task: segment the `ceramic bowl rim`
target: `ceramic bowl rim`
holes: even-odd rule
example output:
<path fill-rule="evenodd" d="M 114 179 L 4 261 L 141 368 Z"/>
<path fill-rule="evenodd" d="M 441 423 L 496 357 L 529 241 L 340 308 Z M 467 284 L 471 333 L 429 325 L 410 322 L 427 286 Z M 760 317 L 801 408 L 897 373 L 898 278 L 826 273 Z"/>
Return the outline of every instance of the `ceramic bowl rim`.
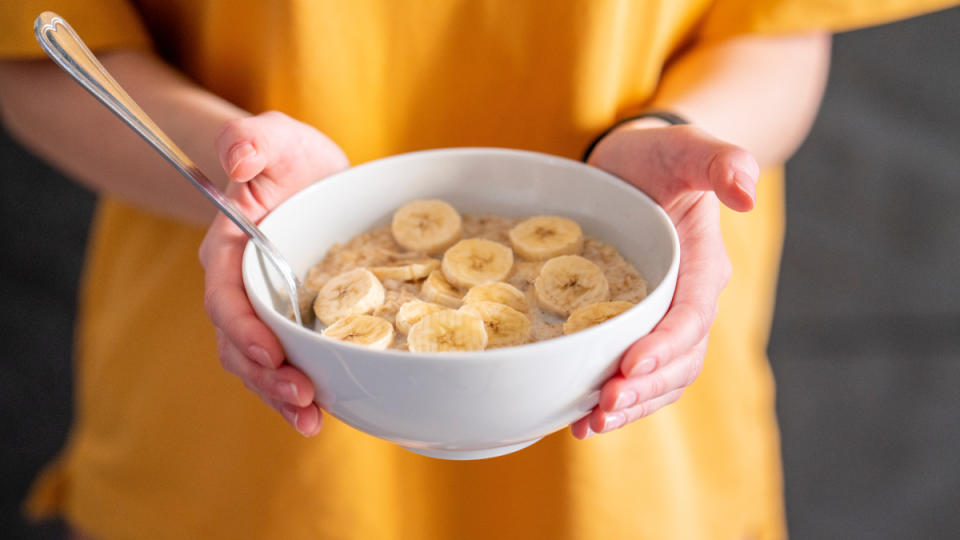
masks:
<path fill-rule="evenodd" d="M 420 361 L 447 362 L 453 359 L 459 362 L 485 362 L 508 358 L 515 362 L 516 357 L 545 353 L 577 340 L 589 340 L 606 333 L 613 332 L 633 316 L 640 316 L 649 299 L 656 295 L 665 294 L 665 289 L 671 289 L 670 294 L 674 293 L 680 258 L 680 245 L 676 230 L 665 210 L 644 192 L 621 179 L 598 168 L 567 158 L 533 151 L 491 147 L 459 147 L 416 151 L 398 154 L 359 164 L 329 176 L 296 193 L 272 210 L 259 223 L 268 223 L 285 205 L 321 189 L 330 182 L 348 181 L 349 177 L 370 168 L 382 167 L 386 164 L 402 161 L 423 159 L 438 155 L 482 155 L 510 157 L 538 160 L 554 166 L 580 169 L 595 180 L 610 184 L 642 200 L 659 219 L 668 234 L 672 252 L 669 265 L 658 285 L 647 292 L 647 296 L 629 310 L 601 324 L 570 335 L 564 335 L 528 344 L 478 351 L 419 353 L 393 349 L 375 350 L 359 345 L 326 338 L 313 329 L 299 326 L 293 321 L 281 315 L 267 302 L 248 294 L 250 304 L 261 303 L 272 320 L 268 325 L 280 324 L 286 329 L 308 339 L 320 341 L 323 345 L 353 351 L 381 355 L 394 361 L 403 359 Z M 241 270 L 244 289 L 249 291 L 247 254 L 256 247 L 247 239 L 241 258 Z"/>

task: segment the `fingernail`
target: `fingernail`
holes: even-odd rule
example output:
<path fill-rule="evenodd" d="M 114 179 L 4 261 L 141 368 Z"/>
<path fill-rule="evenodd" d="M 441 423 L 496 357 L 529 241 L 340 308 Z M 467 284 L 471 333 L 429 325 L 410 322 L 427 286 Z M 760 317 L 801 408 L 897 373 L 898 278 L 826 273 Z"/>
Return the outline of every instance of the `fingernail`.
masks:
<path fill-rule="evenodd" d="M 230 151 L 229 162 L 233 164 L 229 173 L 231 176 L 239 166 L 242 161 L 256 154 L 256 150 L 250 142 L 244 142 L 237 145 Z"/>
<path fill-rule="evenodd" d="M 282 405 L 279 410 L 284 419 L 288 421 L 299 433 L 303 434 L 300 430 L 298 423 L 299 419 L 299 411 L 296 407 L 288 405 Z"/>
<path fill-rule="evenodd" d="M 252 345 L 248 347 L 248 357 L 264 367 L 274 367 L 272 360 L 268 352 L 263 348 L 257 345 Z"/>
<path fill-rule="evenodd" d="M 656 358 L 652 357 L 646 357 L 635 363 L 628 375 L 630 377 L 648 374 L 655 370 L 657 363 Z"/>
<path fill-rule="evenodd" d="M 299 411 L 295 411 L 293 414 L 292 420 L 292 424 L 293 426 L 300 434 L 305 436 L 305 434 L 301 430 L 299 426 L 298 419 L 299 421 Z"/>
<path fill-rule="evenodd" d="M 619 410 L 624 409 L 633 405 L 636 403 L 638 396 L 636 392 L 632 390 L 628 390 L 620 393 L 614 403 L 613 410 Z"/>
<path fill-rule="evenodd" d="M 620 412 L 614 412 L 610 413 L 605 413 L 604 418 L 603 427 L 602 431 L 605 432 L 617 429 L 623 426 L 626 422 L 626 417 L 624 413 Z"/>
<path fill-rule="evenodd" d="M 734 183 L 739 189 L 750 196 L 751 200 L 755 200 L 755 183 L 750 175 L 744 171 L 736 170 L 733 177 Z"/>
<path fill-rule="evenodd" d="M 279 383 L 279 392 L 283 399 L 288 402 L 294 404 L 299 404 L 299 393 L 295 384 L 293 383 Z"/>

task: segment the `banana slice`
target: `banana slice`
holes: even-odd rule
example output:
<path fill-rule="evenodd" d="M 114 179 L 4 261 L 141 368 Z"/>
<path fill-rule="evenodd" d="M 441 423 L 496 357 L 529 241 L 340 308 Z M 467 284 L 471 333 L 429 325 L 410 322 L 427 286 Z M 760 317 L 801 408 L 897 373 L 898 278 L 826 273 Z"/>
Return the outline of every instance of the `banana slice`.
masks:
<path fill-rule="evenodd" d="M 418 352 L 479 351 L 486 347 L 488 339 L 483 320 L 476 316 L 451 310 L 444 310 L 426 316 L 411 327 L 407 337 L 409 351 Z"/>
<path fill-rule="evenodd" d="M 451 247 L 444 253 L 441 265 L 441 270 L 448 281 L 455 286 L 467 288 L 485 283 L 505 280 L 513 265 L 513 253 L 510 248 L 497 242 L 478 238 L 471 238 L 459 242 Z"/>
<path fill-rule="evenodd" d="M 399 245 L 409 250 L 423 252 L 429 254 L 438 254 L 459 240 L 462 233 L 462 221 L 458 212 L 449 204 L 440 200 L 416 200 L 402 206 L 394 214 L 392 222 L 392 231 L 394 238 Z"/>
<path fill-rule="evenodd" d="M 563 334 L 568 335 L 580 331 L 607 321 L 619 315 L 634 306 L 634 303 L 623 301 L 607 301 L 581 307 L 573 311 L 563 325 Z"/>
<path fill-rule="evenodd" d="M 411 300 L 400 306 L 395 317 L 396 326 L 399 332 L 403 334 L 408 334 L 412 326 L 418 322 L 424 317 L 436 312 L 449 309 L 448 307 L 439 304 L 421 301 L 422 300 Z"/>
<path fill-rule="evenodd" d="M 341 318 L 324 331 L 323 335 L 333 339 L 366 346 L 374 349 L 385 350 L 392 344 L 395 335 L 393 325 L 384 319 L 375 316 L 354 314 Z"/>
<path fill-rule="evenodd" d="M 391 279 L 401 281 L 415 281 L 426 277 L 440 266 L 440 261 L 436 259 L 427 258 L 410 261 L 405 261 L 382 266 L 371 267 L 370 271 L 381 280 Z"/>
<path fill-rule="evenodd" d="M 521 222 L 509 230 L 509 238 L 513 248 L 520 257 L 530 260 L 544 260 L 563 255 L 574 255 L 582 252 L 584 241 L 580 226 L 575 222 L 567 218 L 552 216 L 535 216 Z"/>
<path fill-rule="evenodd" d="M 421 292 L 428 301 L 436 303 L 456 309 L 463 303 L 462 294 L 446 280 L 440 270 L 433 270 L 421 286 Z"/>
<path fill-rule="evenodd" d="M 560 315 L 565 316 L 580 307 L 609 300 L 609 284 L 601 269 L 591 261 L 576 255 L 563 255 L 549 260 L 544 263 L 537 278 L 533 283 L 537 300 L 543 308 Z"/>
<path fill-rule="evenodd" d="M 358 268 L 340 274 L 330 279 L 320 288 L 313 306 L 317 318 L 325 325 L 329 326 L 339 319 L 348 315 L 361 314 L 368 314 L 384 304 L 385 300 L 385 289 L 374 274 L 365 268 Z"/>
<path fill-rule="evenodd" d="M 475 286 L 469 289 L 463 299 L 466 304 L 484 301 L 496 302 L 510 307 L 521 312 L 528 312 L 529 306 L 525 294 L 512 285 L 504 282 L 493 282 Z"/>
<path fill-rule="evenodd" d="M 497 302 L 487 301 L 479 301 L 463 305 L 458 311 L 481 318 L 484 324 L 488 340 L 487 341 L 487 348 L 503 347 L 523 344 L 528 341 L 531 329 L 531 322 L 524 314 L 506 305 Z"/>

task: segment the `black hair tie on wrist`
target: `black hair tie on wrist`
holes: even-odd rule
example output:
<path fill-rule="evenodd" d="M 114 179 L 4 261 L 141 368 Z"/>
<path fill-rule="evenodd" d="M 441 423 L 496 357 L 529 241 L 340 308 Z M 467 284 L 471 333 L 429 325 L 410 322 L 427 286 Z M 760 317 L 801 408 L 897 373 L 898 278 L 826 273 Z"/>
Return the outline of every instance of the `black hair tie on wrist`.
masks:
<path fill-rule="evenodd" d="M 622 125 L 635 120 L 646 118 L 658 118 L 672 125 L 680 125 L 689 124 L 690 122 L 684 118 L 672 112 L 654 110 L 641 113 L 624 118 L 616 122 L 605 130 L 599 135 L 593 139 L 586 149 L 581 160 L 586 163 L 597 144 L 606 136 L 614 130 Z"/>

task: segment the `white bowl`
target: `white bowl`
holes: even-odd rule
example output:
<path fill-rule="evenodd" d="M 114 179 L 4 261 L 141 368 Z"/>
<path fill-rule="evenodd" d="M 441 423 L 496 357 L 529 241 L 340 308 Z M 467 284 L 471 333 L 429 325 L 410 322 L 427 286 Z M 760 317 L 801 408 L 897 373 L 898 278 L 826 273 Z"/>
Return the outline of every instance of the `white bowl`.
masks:
<path fill-rule="evenodd" d="M 489 213 L 520 217 L 542 214 L 562 215 L 578 221 L 586 234 L 613 245 L 648 280 L 649 296 L 619 317 L 573 335 L 521 346 L 477 352 L 416 354 L 404 351 L 377 351 L 329 339 L 292 323 L 275 310 L 273 302 L 281 283 L 248 242 L 242 266 L 245 289 L 259 317 L 275 332 L 284 347 L 289 361 L 307 374 L 316 385 L 316 400 L 325 411 L 359 430 L 428 456 L 450 459 L 481 459 L 517 451 L 582 417 L 596 405 L 601 384 L 617 370 L 619 357 L 629 344 L 651 330 L 667 310 L 673 296 L 680 254 L 677 235 L 666 213 L 645 194 L 612 175 L 575 161 L 531 152 L 501 149 L 470 148 L 425 151 L 395 156 L 357 166 L 318 182 L 280 205 L 259 224 L 301 277 L 329 248 L 375 226 L 388 223 L 397 207 L 416 198 L 440 198 L 452 203 L 462 214 Z"/>

